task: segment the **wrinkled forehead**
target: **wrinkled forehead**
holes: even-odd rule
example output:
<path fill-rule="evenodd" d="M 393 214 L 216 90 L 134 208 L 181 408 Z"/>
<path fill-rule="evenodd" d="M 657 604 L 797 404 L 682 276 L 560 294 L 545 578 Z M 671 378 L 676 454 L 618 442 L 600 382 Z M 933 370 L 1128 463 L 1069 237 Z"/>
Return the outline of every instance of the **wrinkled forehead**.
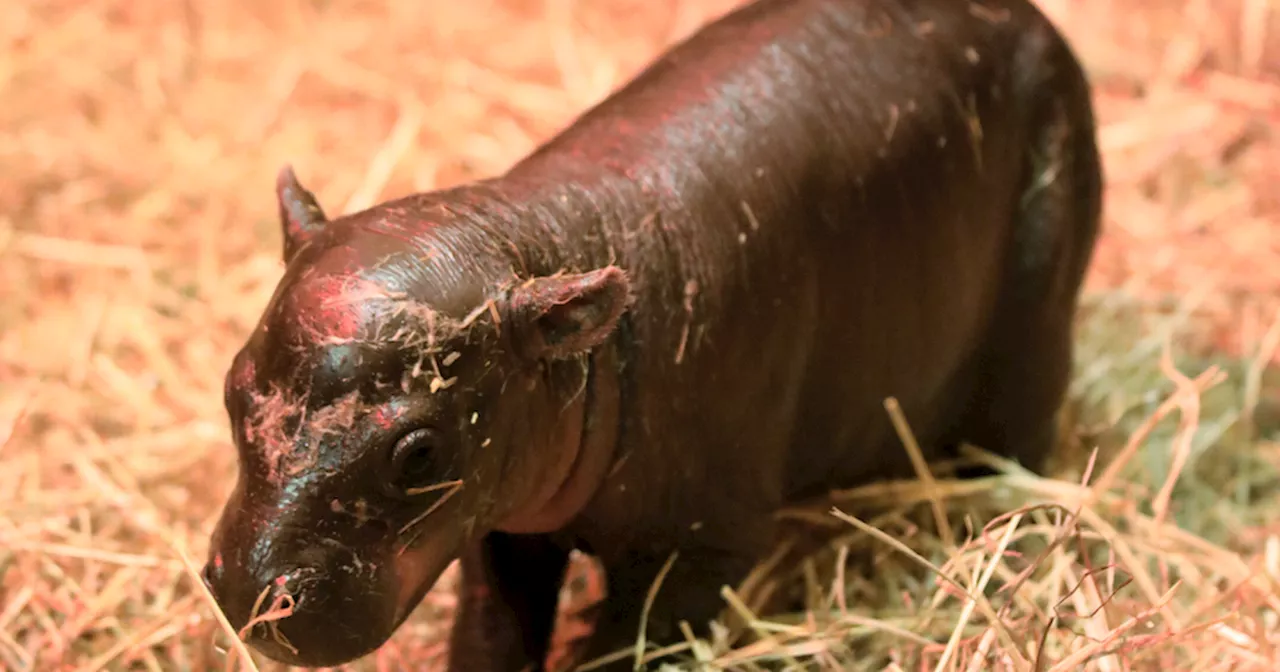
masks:
<path fill-rule="evenodd" d="M 259 388 L 268 382 L 330 398 L 359 387 L 400 385 L 407 370 L 435 369 L 437 361 L 460 347 L 467 334 L 457 321 L 424 304 L 359 275 L 337 274 L 316 276 L 275 297 L 259 325 L 233 363 L 228 384 L 244 390 Z"/>
<path fill-rule="evenodd" d="M 307 350 L 362 341 L 376 341 L 379 337 L 380 325 L 391 317 L 399 305 L 406 307 L 411 303 L 402 293 L 394 291 L 361 270 L 330 273 L 313 271 L 298 278 L 286 278 L 285 288 L 268 307 L 264 328 L 292 347 Z"/>
<path fill-rule="evenodd" d="M 270 364 L 272 377 L 314 378 L 319 382 L 371 375 L 417 353 L 428 354 L 447 345 L 442 327 L 448 320 L 431 306 L 390 290 L 386 286 L 357 275 L 329 275 L 316 277 L 283 294 L 272 304 L 247 348 L 261 364 Z"/>
<path fill-rule="evenodd" d="M 318 344 L 308 347 L 294 347 L 282 343 L 267 331 L 255 335 L 235 356 L 228 370 L 226 380 L 227 394 L 253 395 L 262 393 L 269 388 L 275 388 L 311 398 L 312 404 L 320 404 L 354 391 L 361 391 L 367 395 L 378 388 L 397 383 L 405 367 L 403 353 L 386 348 L 355 342 L 336 344 Z"/>
<path fill-rule="evenodd" d="M 256 327 L 230 372 L 228 384 L 245 389 L 270 383 L 304 389 L 319 383 L 355 376 L 366 377 L 372 371 L 403 366 L 405 357 L 427 357 L 448 350 L 452 342 L 467 338 L 467 318 L 485 299 L 484 285 L 464 272 L 466 258 L 450 253 L 444 242 L 431 235 L 401 236 L 357 219 L 333 223 L 320 238 L 298 251 L 285 270 Z"/>
<path fill-rule="evenodd" d="M 267 307 L 260 328 L 275 332 L 274 336 L 293 347 L 307 349 L 354 342 L 379 343 L 396 340 L 399 336 L 391 330 L 424 328 L 434 321 L 437 312 L 420 282 L 415 284 L 422 262 L 413 251 L 390 252 L 371 261 L 366 253 L 355 252 L 349 245 L 325 250 L 313 263 L 291 265 Z"/>

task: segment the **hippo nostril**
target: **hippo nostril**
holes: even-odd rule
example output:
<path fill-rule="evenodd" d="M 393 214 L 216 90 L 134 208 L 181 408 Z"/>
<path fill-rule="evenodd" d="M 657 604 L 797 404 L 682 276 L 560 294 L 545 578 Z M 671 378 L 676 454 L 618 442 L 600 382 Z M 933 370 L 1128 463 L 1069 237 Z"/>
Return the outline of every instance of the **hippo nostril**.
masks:
<path fill-rule="evenodd" d="M 276 581 L 277 586 L 292 593 L 299 593 L 309 586 L 315 583 L 318 577 L 319 571 L 314 568 L 297 568 L 281 575 Z"/>
<path fill-rule="evenodd" d="M 357 575 L 342 569 L 347 565 L 327 557 L 328 563 L 306 562 L 253 567 L 242 578 L 240 565 L 227 565 L 228 572 L 238 572 L 221 579 L 218 566 L 213 568 L 213 577 L 226 594 L 231 624 L 242 633 L 246 642 L 270 658 L 287 664 L 325 667 L 361 656 L 375 649 L 394 630 L 397 609 L 385 576 L 380 574 Z"/>
<path fill-rule="evenodd" d="M 292 612 L 298 610 L 306 600 L 307 596 L 319 582 L 319 570 L 312 568 L 297 568 L 281 574 L 269 583 L 269 590 L 264 593 L 264 599 L 263 610 L 274 604 L 276 608 L 285 608 Z"/>

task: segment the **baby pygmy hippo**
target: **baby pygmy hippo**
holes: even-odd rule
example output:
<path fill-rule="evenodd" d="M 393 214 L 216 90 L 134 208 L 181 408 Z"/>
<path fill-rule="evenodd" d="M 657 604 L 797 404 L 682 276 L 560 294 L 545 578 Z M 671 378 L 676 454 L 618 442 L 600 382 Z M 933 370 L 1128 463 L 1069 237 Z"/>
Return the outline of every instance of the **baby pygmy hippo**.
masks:
<path fill-rule="evenodd" d="M 1064 38 L 1028 0 L 759 0 L 713 21 L 500 176 L 409 196 L 331 220 L 288 168 L 276 184 L 287 268 L 257 327 L 229 366 L 225 399 L 239 456 L 239 479 L 212 538 L 206 581 L 235 628 L 274 604 L 292 615 L 249 628 L 250 643 L 273 659 L 306 666 L 333 666 L 373 652 L 389 638 L 450 563 L 461 559 L 461 589 L 449 665 L 455 672 L 542 669 L 569 553 L 578 548 L 601 561 L 608 591 L 584 654 L 593 657 L 634 645 L 649 585 L 676 553 L 648 614 L 645 633 L 656 642 L 675 642 L 683 619 L 699 634 L 722 608 L 721 585 L 736 586 L 773 545 L 775 509 L 840 488 L 913 473 L 882 404 L 896 396 L 930 459 L 947 456 L 964 440 L 1039 469 L 1054 442 L 1055 419 L 1072 367 L 1072 320 L 1099 229 L 1102 178 L 1088 82 Z"/>

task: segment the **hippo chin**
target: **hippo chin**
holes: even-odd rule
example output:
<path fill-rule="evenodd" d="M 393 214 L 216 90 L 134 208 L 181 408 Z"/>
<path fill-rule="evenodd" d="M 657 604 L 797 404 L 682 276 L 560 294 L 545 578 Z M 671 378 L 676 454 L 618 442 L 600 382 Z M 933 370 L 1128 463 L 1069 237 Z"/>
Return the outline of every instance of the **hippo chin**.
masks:
<path fill-rule="evenodd" d="M 1100 224 L 1102 178 L 1088 81 L 1064 39 L 1028 0 L 757 0 L 709 24 L 500 177 L 408 196 L 332 220 L 287 167 L 276 184 L 286 267 L 273 298 L 226 373 L 225 403 L 239 460 L 239 480 L 213 535 L 205 581 L 234 626 L 271 659 L 309 666 L 331 666 L 361 657 L 385 643 L 454 559 L 463 570 L 448 665 L 453 671 L 543 670 L 570 551 L 591 553 L 605 570 L 607 591 L 581 655 L 592 658 L 634 645 L 650 584 L 665 571 L 644 628 L 656 643 L 680 639 L 682 621 L 702 635 L 723 606 L 720 587 L 737 585 L 775 546 L 778 508 L 871 481 L 913 474 L 882 403 L 896 397 L 928 459 L 952 457 L 965 441 L 1040 470 L 1051 447 L 1072 364 L 1072 323 Z"/>

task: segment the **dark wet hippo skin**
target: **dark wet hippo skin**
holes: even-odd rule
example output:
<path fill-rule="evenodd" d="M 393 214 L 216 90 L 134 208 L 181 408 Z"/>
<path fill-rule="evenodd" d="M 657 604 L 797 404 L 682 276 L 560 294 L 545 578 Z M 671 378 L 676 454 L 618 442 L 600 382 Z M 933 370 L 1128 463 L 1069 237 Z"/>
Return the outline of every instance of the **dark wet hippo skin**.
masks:
<path fill-rule="evenodd" d="M 583 654 L 590 658 L 634 645 L 647 590 L 674 551 L 679 551 L 648 614 L 648 638 L 676 642 L 681 619 L 701 634 L 723 606 L 721 585 L 736 586 L 775 543 L 775 509 L 831 490 L 913 473 L 882 403 L 895 396 L 931 460 L 968 441 L 1040 470 L 1050 448 L 1072 361 L 1072 321 L 1099 227 L 1102 178 L 1088 84 L 1071 50 L 1045 17 L 1024 0 L 761 0 L 710 24 L 501 176 L 388 202 L 331 220 L 287 168 L 277 181 L 286 270 L 259 323 L 227 372 L 225 401 L 239 455 L 239 478 L 211 541 L 206 581 L 236 629 L 274 604 L 292 615 L 249 628 L 251 644 L 275 660 L 328 667 L 371 653 L 388 639 L 452 560 L 461 559 L 462 579 L 450 670 L 542 669 L 570 549 L 593 554 L 605 569 L 607 594 Z"/>

